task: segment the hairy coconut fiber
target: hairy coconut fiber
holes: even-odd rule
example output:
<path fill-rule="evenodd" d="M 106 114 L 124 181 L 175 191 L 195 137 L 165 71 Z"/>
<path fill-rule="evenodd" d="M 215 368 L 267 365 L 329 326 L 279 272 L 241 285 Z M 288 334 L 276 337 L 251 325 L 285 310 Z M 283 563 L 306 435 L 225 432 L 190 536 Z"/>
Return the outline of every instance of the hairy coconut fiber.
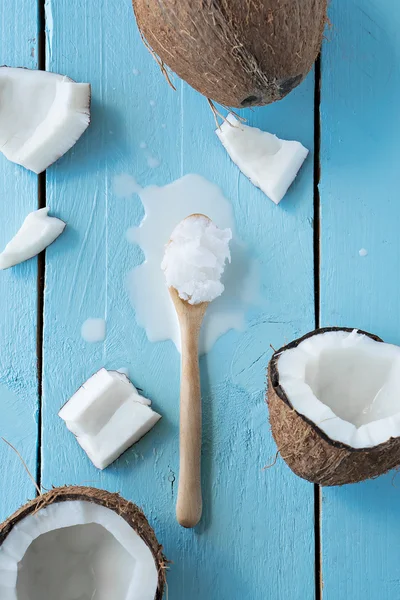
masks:
<path fill-rule="evenodd" d="M 333 486 L 354 483 L 379 476 L 400 464 L 400 438 L 393 438 L 382 444 L 371 448 L 355 449 L 330 439 L 317 425 L 295 411 L 280 384 L 277 365 L 279 357 L 283 352 L 297 347 L 302 341 L 315 335 L 331 331 L 353 331 L 346 328 L 327 328 L 314 331 L 275 352 L 270 361 L 268 371 L 268 392 L 267 397 L 272 433 L 282 457 L 295 474 L 311 482 L 325 486 Z M 358 331 L 377 341 L 382 342 L 380 338 L 366 332 Z"/>
<path fill-rule="evenodd" d="M 15 525 L 31 514 L 39 511 L 54 503 L 70 501 L 82 501 L 91 502 L 107 508 L 113 511 L 127 522 L 148 546 L 154 558 L 158 572 L 158 586 L 155 600 L 162 600 L 166 579 L 165 573 L 166 565 L 166 560 L 163 554 L 162 547 L 158 542 L 154 533 L 142 511 L 134 504 L 124 499 L 118 494 L 88 487 L 67 487 L 53 488 L 50 492 L 41 495 L 25 505 L 0 525 L 0 548 Z"/>
<path fill-rule="evenodd" d="M 327 0 L 133 0 L 134 11 L 141 34 L 159 58 L 162 68 L 164 63 L 203 95 L 223 105 L 240 108 L 268 104 L 283 98 L 302 81 L 310 70 L 319 52 L 326 20 Z"/>

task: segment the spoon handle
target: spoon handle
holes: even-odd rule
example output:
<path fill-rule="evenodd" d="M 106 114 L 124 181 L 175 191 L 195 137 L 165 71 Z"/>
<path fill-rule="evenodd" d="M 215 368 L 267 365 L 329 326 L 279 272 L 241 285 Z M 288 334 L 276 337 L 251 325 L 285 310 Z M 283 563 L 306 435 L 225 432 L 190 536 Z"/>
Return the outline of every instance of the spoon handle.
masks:
<path fill-rule="evenodd" d="M 191 326 L 184 319 L 181 323 L 182 355 L 181 390 L 180 397 L 180 467 L 178 493 L 176 512 L 177 519 L 180 525 L 187 528 L 192 528 L 199 522 L 202 514 L 201 471 L 201 453 L 202 419 L 201 395 L 198 349 L 198 342 L 200 326 L 196 327 Z"/>

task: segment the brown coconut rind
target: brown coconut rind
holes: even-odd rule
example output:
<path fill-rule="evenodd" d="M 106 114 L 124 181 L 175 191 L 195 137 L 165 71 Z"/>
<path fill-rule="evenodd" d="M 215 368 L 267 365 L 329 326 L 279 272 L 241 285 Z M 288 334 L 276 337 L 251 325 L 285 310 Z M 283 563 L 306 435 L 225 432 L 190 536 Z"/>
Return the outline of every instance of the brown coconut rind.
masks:
<path fill-rule="evenodd" d="M 325 24 L 327 20 L 327 0 L 132 0 L 139 29 L 145 41 L 159 57 L 161 66 L 165 64 L 203 95 L 225 106 L 241 108 L 268 104 L 283 98 L 303 80 L 312 67 L 320 50 Z"/>
<path fill-rule="evenodd" d="M 124 499 L 118 494 L 88 487 L 67 487 L 53 488 L 50 492 L 38 497 L 26 504 L 0 525 L 0 548 L 15 525 L 31 514 L 39 511 L 54 503 L 70 501 L 88 501 L 105 507 L 115 512 L 129 524 L 143 540 L 151 551 L 157 566 L 158 574 L 158 585 L 155 600 L 162 600 L 164 590 L 166 583 L 166 568 L 167 562 L 164 556 L 162 547 L 159 543 L 143 512 L 134 504 Z"/>
<path fill-rule="evenodd" d="M 282 353 L 298 346 L 302 341 L 315 335 L 331 331 L 354 331 L 348 328 L 326 328 L 314 331 L 275 352 L 271 359 L 268 369 L 268 391 L 267 398 L 269 410 L 269 418 L 273 436 L 282 457 L 295 474 L 313 483 L 323 486 L 335 486 L 353 483 L 377 477 L 400 465 L 400 438 L 392 438 L 384 443 L 372 448 L 356 449 L 330 439 L 319 427 L 294 409 L 279 382 L 278 359 Z M 358 331 L 376 341 L 383 342 L 379 337 L 362 331 Z"/>

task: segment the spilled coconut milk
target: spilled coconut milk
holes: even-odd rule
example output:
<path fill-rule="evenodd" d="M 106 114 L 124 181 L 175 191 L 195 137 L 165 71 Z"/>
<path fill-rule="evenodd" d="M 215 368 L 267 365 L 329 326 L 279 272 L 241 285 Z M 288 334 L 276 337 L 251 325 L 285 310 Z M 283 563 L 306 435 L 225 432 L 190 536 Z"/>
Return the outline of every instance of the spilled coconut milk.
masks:
<path fill-rule="evenodd" d="M 219 228 L 231 228 L 234 237 L 230 245 L 232 260 L 226 267 L 222 280 L 225 287 L 224 293 L 210 304 L 203 323 L 200 342 L 200 353 L 207 353 L 219 337 L 231 329 L 243 330 L 245 323 L 245 315 L 250 306 L 260 305 L 258 262 L 250 256 L 246 247 L 238 238 L 235 232 L 235 223 L 231 204 L 223 195 L 219 187 L 198 175 L 187 175 L 163 187 L 151 186 L 140 189 L 138 193 L 144 207 L 145 215 L 140 227 L 128 229 L 127 240 L 142 247 L 146 261 L 128 273 L 127 283 L 130 299 L 135 310 L 137 323 L 145 329 L 149 340 L 155 342 L 170 339 L 180 348 L 179 328 L 175 310 L 169 295 L 161 265 L 163 259 L 165 247 L 175 226 L 190 214 L 198 213 L 207 215 Z"/>
<path fill-rule="evenodd" d="M 81 327 L 81 335 L 84 340 L 89 343 L 95 343 L 104 342 L 106 335 L 106 321 L 101 318 L 89 318 L 85 321 L 84 321 Z"/>

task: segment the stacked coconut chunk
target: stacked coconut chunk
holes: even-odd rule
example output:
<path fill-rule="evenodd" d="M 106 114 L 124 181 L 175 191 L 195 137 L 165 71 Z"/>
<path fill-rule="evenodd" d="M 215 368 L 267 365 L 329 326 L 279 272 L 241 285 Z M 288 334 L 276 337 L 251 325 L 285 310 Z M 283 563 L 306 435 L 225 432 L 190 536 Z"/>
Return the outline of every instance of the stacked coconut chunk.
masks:
<path fill-rule="evenodd" d="M 59 415 L 65 422 L 69 430 L 76 436 L 77 440 L 95 466 L 100 469 L 104 469 L 113 462 L 124 452 L 141 438 L 157 423 L 161 416 L 150 408 L 151 402 L 139 394 L 136 389 L 125 375 L 116 371 L 108 371 L 103 368 L 89 379 L 60 410 Z"/>
<path fill-rule="evenodd" d="M 309 152 L 302 144 L 296 141 L 281 140 L 277 136 L 254 127 L 247 126 L 240 122 L 233 114 L 229 114 L 223 124 L 217 129 L 216 133 L 233 161 L 255 186 L 259 188 L 277 205 L 283 198 L 296 177 Z"/>

